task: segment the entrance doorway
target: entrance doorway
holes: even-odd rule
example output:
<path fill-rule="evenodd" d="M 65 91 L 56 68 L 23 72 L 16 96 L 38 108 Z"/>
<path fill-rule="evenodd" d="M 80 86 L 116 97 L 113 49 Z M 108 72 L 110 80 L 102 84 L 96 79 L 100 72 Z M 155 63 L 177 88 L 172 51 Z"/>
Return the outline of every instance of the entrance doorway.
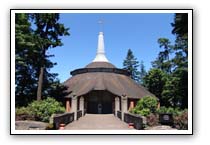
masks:
<path fill-rule="evenodd" d="M 113 108 L 114 110 L 113 103 L 114 99 L 113 94 L 112 94 L 107 91 L 92 91 L 87 95 L 86 99 L 87 105 L 87 113 L 96 114 L 109 114 L 113 113 Z"/>

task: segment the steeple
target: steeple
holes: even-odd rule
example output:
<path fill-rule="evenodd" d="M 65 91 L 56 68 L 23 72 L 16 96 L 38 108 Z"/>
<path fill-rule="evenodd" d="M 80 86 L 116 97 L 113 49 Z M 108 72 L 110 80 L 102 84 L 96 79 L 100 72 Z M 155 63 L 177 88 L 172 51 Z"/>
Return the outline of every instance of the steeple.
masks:
<path fill-rule="evenodd" d="M 93 62 L 109 62 L 105 55 L 104 44 L 104 39 L 103 32 L 99 32 L 98 39 L 98 44 L 97 53 L 95 59 L 94 58 Z"/>

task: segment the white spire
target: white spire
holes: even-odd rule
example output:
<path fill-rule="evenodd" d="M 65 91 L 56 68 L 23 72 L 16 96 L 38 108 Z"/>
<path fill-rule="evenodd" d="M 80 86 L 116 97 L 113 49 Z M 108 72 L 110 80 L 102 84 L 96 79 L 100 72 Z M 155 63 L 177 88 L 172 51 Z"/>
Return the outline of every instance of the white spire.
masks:
<path fill-rule="evenodd" d="M 104 44 L 103 32 L 99 32 L 98 40 L 98 44 L 97 53 L 95 59 L 94 58 L 93 62 L 109 62 L 105 55 Z"/>

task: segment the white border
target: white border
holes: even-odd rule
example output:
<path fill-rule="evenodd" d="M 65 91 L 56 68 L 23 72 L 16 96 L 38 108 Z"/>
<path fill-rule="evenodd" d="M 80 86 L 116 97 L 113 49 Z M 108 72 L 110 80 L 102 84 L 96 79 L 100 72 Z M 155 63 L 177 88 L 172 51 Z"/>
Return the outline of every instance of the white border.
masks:
<path fill-rule="evenodd" d="M 192 10 L 119 10 L 115 9 L 117 10 L 11 10 L 11 101 L 11 134 L 192 134 L 192 94 L 192 41 Z M 188 130 L 61 130 L 15 130 L 15 13 L 47 13 L 45 12 L 50 13 L 131 13 L 129 14 L 136 13 L 188 13 Z"/>

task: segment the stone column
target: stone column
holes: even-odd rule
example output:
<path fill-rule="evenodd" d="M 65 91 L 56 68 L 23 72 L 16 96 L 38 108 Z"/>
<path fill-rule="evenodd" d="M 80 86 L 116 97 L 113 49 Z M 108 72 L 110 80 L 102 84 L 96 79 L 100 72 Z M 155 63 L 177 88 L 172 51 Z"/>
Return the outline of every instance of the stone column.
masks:
<path fill-rule="evenodd" d="M 127 105 L 128 99 L 126 95 L 122 95 L 121 100 L 121 109 L 122 119 L 124 122 L 124 113 L 127 113 L 128 109 Z"/>
<path fill-rule="evenodd" d="M 121 110 L 120 109 L 120 106 L 119 97 L 115 97 L 115 116 L 117 116 L 117 111 Z"/>
<path fill-rule="evenodd" d="M 74 112 L 74 120 L 77 120 L 77 98 L 78 98 L 75 94 L 74 96 L 73 94 L 71 103 L 72 109 L 71 107 L 71 112 Z"/>
<path fill-rule="evenodd" d="M 70 112 L 71 108 L 70 105 L 70 98 L 66 98 L 66 112 Z"/>
<path fill-rule="evenodd" d="M 83 111 L 82 112 L 82 116 L 84 116 L 84 97 L 82 95 L 80 98 L 79 110 Z"/>

